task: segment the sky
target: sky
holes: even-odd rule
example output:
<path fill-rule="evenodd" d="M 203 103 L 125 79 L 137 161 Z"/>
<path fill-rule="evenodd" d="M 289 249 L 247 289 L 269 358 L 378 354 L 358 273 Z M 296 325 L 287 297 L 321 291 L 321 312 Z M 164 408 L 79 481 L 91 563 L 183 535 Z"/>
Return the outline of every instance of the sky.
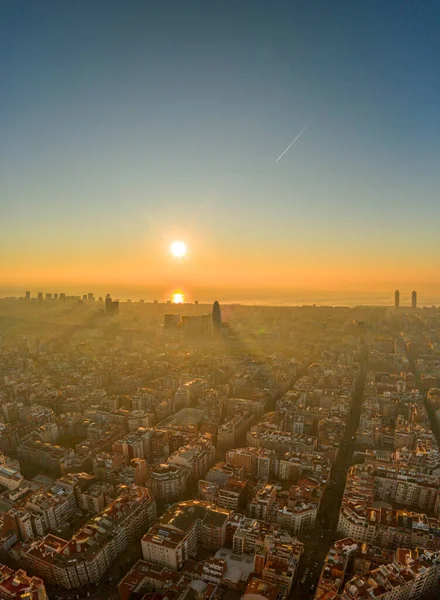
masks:
<path fill-rule="evenodd" d="M 390 0 L 216 1 L 28 1 L 0 2 L 0 287 L 5 290 L 64 291 L 106 289 L 124 295 L 168 295 L 172 289 L 182 289 L 189 299 L 262 298 L 285 299 L 311 290 L 318 294 L 393 295 L 396 286 L 409 295 L 411 290 L 440 299 L 438 260 L 440 252 L 440 3 L 430 0 L 405 2 Z M 177 260 L 169 254 L 170 243 L 177 239 L 188 243 L 187 257 Z M 306 130 L 277 163 L 277 158 L 306 126 Z"/>

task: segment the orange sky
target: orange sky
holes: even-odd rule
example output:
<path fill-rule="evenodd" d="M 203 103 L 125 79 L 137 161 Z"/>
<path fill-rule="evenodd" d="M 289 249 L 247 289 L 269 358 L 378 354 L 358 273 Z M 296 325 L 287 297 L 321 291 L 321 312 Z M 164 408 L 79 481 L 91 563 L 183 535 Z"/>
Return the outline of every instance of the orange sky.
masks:
<path fill-rule="evenodd" d="M 88 248 L 49 250 L 43 248 L 31 253 L 18 253 L 0 267 L 2 285 L 16 288 L 43 287 L 48 285 L 70 287 L 85 286 L 91 289 L 95 287 L 115 286 L 148 290 L 149 287 L 167 289 L 176 288 L 233 289 L 239 291 L 258 289 L 269 293 L 280 290 L 349 290 L 355 288 L 375 292 L 389 290 L 400 286 L 413 288 L 424 284 L 433 289 L 436 285 L 436 275 L 430 262 L 426 261 L 421 269 L 417 260 L 392 256 L 385 259 L 379 256 L 349 253 L 349 248 L 344 255 L 332 250 L 291 256 L 275 246 L 270 253 L 262 248 L 239 247 L 235 244 L 228 250 L 209 249 L 206 241 L 197 243 L 193 240 L 189 245 L 188 255 L 183 259 L 176 259 L 170 255 L 167 244 L 157 244 L 150 248 L 147 244 L 133 253 L 131 248 L 108 246 L 92 250 Z"/>

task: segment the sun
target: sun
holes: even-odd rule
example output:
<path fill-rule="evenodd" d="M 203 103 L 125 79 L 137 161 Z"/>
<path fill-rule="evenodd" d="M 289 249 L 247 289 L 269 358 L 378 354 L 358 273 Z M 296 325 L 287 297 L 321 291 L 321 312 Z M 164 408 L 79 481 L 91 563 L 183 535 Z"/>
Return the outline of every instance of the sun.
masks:
<path fill-rule="evenodd" d="M 184 303 L 184 294 L 179 292 L 175 293 L 174 293 L 172 297 L 172 302 L 176 304 L 179 304 Z"/>
<path fill-rule="evenodd" d="M 187 252 L 187 246 L 184 242 L 180 241 L 173 241 L 170 247 L 170 251 L 173 256 L 177 258 L 181 258 L 185 256 Z"/>

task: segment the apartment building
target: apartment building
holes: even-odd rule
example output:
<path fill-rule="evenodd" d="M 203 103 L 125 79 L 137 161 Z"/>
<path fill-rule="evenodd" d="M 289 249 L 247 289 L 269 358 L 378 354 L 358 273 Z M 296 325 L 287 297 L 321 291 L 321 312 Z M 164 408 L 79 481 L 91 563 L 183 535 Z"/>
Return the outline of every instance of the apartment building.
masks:
<path fill-rule="evenodd" d="M 277 474 L 279 479 L 284 480 L 291 480 L 295 482 L 305 473 L 306 473 L 324 480 L 328 480 L 331 469 L 331 461 L 324 454 L 316 452 L 287 452 L 282 454 L 277 464 Z"/>
<path fill-rule="evenodd" d="M 269 515 L 277 496 L 277 490 L 275 484 L 267 484 L 257 491 L 255 496 L 249 504 L 248 510 L 250 518 L 256 519 L 264 521 L 269 520 Z"/>
<path fill-rule="evenodd" d="M 110 453 L 104 452 L 100 452 L 93 457 L 92 462 L 92 470 L 94 475 L 101 480 L 106 481 L 117 481 L 118 473 L 119 469 L 127 465 L 129 461 L 128 457 L 121 454 Z"/>
<path fill-rule="evenodd" d="M 126 457 L 130 460 L 133 458 L 145 458 L 147 454 L 146 454 L 144 446 L 144 441 L 143 436 L 136 433 L 131 433 L 113 443 L 112 450 L 113 453 L 122 455 Z"/>
<path fill-rule="evenodd" d="M 247 434 L 247 444 L 252 447 L 265 448 L 276 452 L 283 455 L 286 451 L 299 452 L 310 452 L 317 448 L 317 437 L 292 432 L 278 431 L 274 431 L 269 429 L 258 432 L 252 428 Z"/>
<path fill-rule="evenodd" d="M 330 549 L 327 555 L 321 571 L 320 576 L 313 600 L 333 600 L 337 595 L 343 585 L 346 572 L 350 557 L 358 550 L 358 543 L 354 540 L 350 538 L 344 538 L 336 542 Z"/>
<path fill-rule="evenodd" d="M 242 466 L 237 465 L 227 462 L 220 462 L 212 466 L 206 474 L 205 479 L 207 481 L 218 485 L 222 485 L 226 483 L 231 478 L 240 480 L 244 478 L 245 470 Z"/>
<path fill-rule="evenodd" d="M 62 448 L 40 440 L 31 435 L 22 439 L 18 445 L 18 455 L 20 459 L 33 463 L 43 468 L 56 475 L 61 475 L 69 470 L 75 458 L 75 451 L 71 449 Z"/>
<path fill-rule="evenodd" d="M 174 570 L 143 560 L 139 560 L 122 579 L 117 586 L 120 600 L 128 600 L 134 596 L 141 597 L 148 592 L 162 590 L 166 591 L 170 595 L 178 594 L 181 590 L 186 590 L 191 581 L 189 578 Z"/>
<path fill-rule="evenodd" d="M 360 541 L 380 543 L 386 547 L 407 546 L 414 549 L 417 545 L 428 545 L 433 548 L 437 548 L 438 544 L 435 533 L 438 527 L 438 518 L 427 518 L 425 511 L 438 511 L 440 502 L 438 489 L 439 481 L 436 476 L 419 474 L 397 465 L 382 465 L 375 462 L 370 462 L 363 465 L 355 465 L 349 470 L 343 500 L 339 514 L 338 529 L 346 535 Z M 373 508 L 373 502 L 378 499 L 399 506 L 404 505 L 408 510 L 390 507 Z"/>
<path fill-rule="evenodd" d="M 310 502 L 298 502 L 294 507 L 285 506 L 279 509 L 276 515 L 276 520 L 279 525 L 288 531 L 295 534 L 309 530 L 314 527 L 318 511 L 318 504 Z"/>
<path fill-rule="evenodd" d="M 248 485 L 248 481 L 232 478 L 230 478 L 227 482 L 218 488 L 215 497 L 216 504 L 220 507 L 227 509 L 230 511 L 238 511 L 246 506 Z"/>
<path fill-rule="evenodd" d="M 193 500 L 179 503 L 171 507 L 161 518 L 159 522 L 152 526 L 142 539 L 142 550 L 144 560 L 165 566 L 174 569 L 180 569 L 189 558 L 195 555 L 198 547 L 202 546 L 213 549 L 217 549 L 223 546 L 226 538 L 226 527 L 230 512 L 202 501 Z"/>
<path fill-rule="evenodd" d="M 191 470 L 185 466 L 174 464 L 165 463 L 153 467 L 150 474 L 150 480 L 149 484 L 156 499 L 160 501 L 169 501 L 177 499 L 185 492 L 191 480 Z"/>
<path fill-rule="evenodd" d="M 60 527 L 60 525 L 69 520 L 77 509 L 77 505 L 73 487 L 63 482 L 59 481 L 48 491 L 40 490 L 30 495 L 25 505 L 26 510 L 35 518 L 39 517 L 44 532 Z"/>
<path fill-rule="evenodd" d="M 28 576 L 24 570 L 20 569 L 16 571 L 0 563 L 0 597 L 4 600 L 48 600 L 48 598 L 43 581 L 39 578 L 34 576 Z"/>
<path fill-rule="evenodd" d="M 237 448 L 229 450 L 226 454 L 226 461 L 235 466 L 241 466 L 246 473 L 256 475 L 259 479 L 266 480 L 275 472 L 276 456 L 275 451 L 264 448 L 249 447 L 247 448 Z"/>
<path fill-rule="evenodd" d="M 304 548 L 304 544 L 288 535 L 284 532 L 277 531 L 273 531 L 257 541 L 254 558 L 255 567 L 255 571 L 262 580 L 271 584 L 277 587 L 285 598 L 289 596 L 298 567 Z"/>
<path fill-rule="evenodd" d="M 412 550 L 400 548 L 396 553 L 395 559 L 392 564 L 383 565 L 363 575 L 357 575 L 349 580 L 345 585 L 343 592 L 338 596 L 338 600 L 356 600 L 364 598 L 374 598 L 378 600 L 417 600 L 425 597 L 429 593 L 437 589 L 440 578 L 440 556 L 438 552 L 431 552 L 422 548 Z"/>
<path fill-rule="evenodd" d="M 256 519 L 249 518 L 239 514 L 235 514 L 229 524 L 232 541 L 232 548 L 235 554 L 254 554 L 258 540 L 265 537 L 266 535 L 274 530 L 276 526 L 270 524 Z"/>
<path fill-rule="evenodd" d="M 9 467 L 4 464 L 0 464 L 0 485 L 1 485 L 10 490 L 14 490 L 20 487 L 24 479 L 22 475 L 16 470 Z"/>
<path fill-rule="evenodd" d="M 254 415 L 250 412 L 244 411 L 231 417 L 224 423 L 218 426 L 217 433 L 217 451 L 221 453 L 225 452 L 235 446 L 237 441 L 243 436 L 254 421 Z"/>
<path fill-rule="evenodd" d="M 215 447 L 206 439 L 200 438 L 189 444 L 181 447 L 168 458 L 168 464 L 180 465 L 190 470 L 192 480 L 197 481 L 203 478 L 214 462 L 216 451 Z"/>
<path fill-rule="evenodd" d="M 121 553 L 134 541 L 140 538 L 145 529 L 156 519 L 156 503 L 149 490 L 136 486 L 119 486 L 117 497 L 99 514 L 95 516 L 67 542 L 50 534 L 33 540 L 16 544 L 11 551 L 13 556 L 24 563 L 49 582 L 67 589 L 73 589 L 99 582 Z"/>

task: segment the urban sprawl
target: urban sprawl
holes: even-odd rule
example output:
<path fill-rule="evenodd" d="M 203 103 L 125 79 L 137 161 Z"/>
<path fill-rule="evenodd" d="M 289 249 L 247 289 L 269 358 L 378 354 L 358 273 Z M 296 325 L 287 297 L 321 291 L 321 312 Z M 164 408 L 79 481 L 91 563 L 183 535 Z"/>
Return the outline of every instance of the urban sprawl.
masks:
<path fill-rule="evenodd" d="M 73 599 L 168 600 L 369 600 L 407 600 L 439 597 L 440 568 L 440 312 L 435 308 L 418 308 L 414 292 L 411 307 L 401 306 L 397 291 L 393 307 L 265 307 L 118 301 L 89 294 L 80 297 L 26 292 L 23 298 L 0 299 L 0 598 L 19 600 Z"/>

